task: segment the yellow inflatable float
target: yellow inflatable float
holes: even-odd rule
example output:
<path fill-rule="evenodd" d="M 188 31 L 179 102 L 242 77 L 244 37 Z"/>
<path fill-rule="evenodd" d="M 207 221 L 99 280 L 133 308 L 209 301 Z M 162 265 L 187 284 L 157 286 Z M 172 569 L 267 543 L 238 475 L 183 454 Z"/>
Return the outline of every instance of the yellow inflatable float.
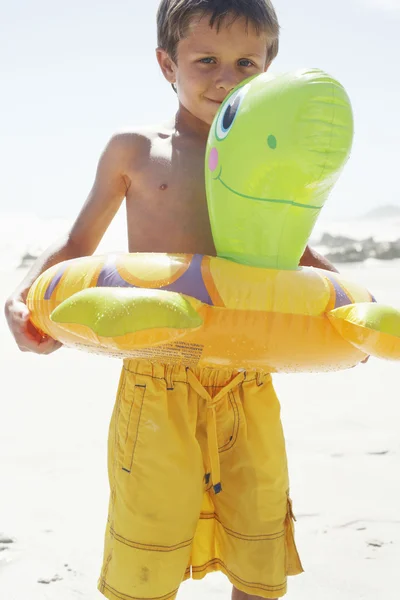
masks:
<path fill-rule="evenodd" d="M 353 131 L 351 106 L 343 87 L 323 72 L 310 70 L 273 78 L 264 74 L 242 84 L 224 102 L 211 128 L 206 155 L 206 183 L 210 218 L 218 256 L 151 254 L 120 254 L 88 257 L 65 262 L 46 271 L 32 286 L 27 299 L 32 321 L 38 329 L 67 345 L 123 357 L 146 358 L 164 363 L 265 370 L 269 372 L 324 371 L 352 367 L 370 354 L 383 358 L 400 360 L 400 312 L 390 307 L 378 305 L 367 290 L 336 274 L 312 268 L 298 268 L 298 263 L 318 215 L 350 153 Z"/>

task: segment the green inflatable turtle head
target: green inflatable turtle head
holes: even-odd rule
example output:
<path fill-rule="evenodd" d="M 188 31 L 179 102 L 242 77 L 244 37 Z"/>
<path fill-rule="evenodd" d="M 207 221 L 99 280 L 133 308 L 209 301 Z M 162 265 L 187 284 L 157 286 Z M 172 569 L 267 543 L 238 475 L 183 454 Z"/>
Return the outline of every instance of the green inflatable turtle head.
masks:
<path fill-rule="evenodd" d="M 296 269 L 318 215 L 350 154 L 353 136 L 353 118 L 349 99 L 343 87 L 326 73 L 316 69 L 300 71 L 273 77 L 266 73 L 244 82 L 229 95 L 222 105 L 212 124 L 208 140 L 206 156 L 206 182 L 208 206 L 213 236 L 218 256 L 245 264 L 267 268 Z"/>

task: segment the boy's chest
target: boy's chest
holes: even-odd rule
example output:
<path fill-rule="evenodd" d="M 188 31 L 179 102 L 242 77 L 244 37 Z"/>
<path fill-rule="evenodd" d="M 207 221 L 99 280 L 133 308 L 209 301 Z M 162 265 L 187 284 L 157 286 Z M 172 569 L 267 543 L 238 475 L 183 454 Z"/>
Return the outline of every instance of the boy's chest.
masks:
<path fill-rule="evenodd" d="M 158 144 L 151 150 L 148 160 L 143 161 L 131 178 L 132 183 L 127 198 L 128 230 L 131 252 L 133 243 L 135 247 L 140 246 L 137 251 L 156 251 L 213 254 L 214 250 L 211 233 L 205 189 L 204 170 L 204 148 L 183 147 L 178 149 L 166 144 Z"/>

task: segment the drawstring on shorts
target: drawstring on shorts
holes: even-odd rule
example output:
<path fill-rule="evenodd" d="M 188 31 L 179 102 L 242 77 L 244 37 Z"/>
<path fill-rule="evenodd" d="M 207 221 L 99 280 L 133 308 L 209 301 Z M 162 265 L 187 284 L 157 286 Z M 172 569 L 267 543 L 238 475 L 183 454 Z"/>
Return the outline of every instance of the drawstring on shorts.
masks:
<path fill-rule="evenodd" d="M 216 411 L 216 405 L 223 397 L 245 380 L 246 376 L 245 371 L 241 372 L 214 397 L 211 397 L 198 380 L 192 371 L 188 367 L 187 371 L 187 381 L 200 397 L 206 401 L 207 405 L 207 433 L 208 449 L 210 464 L 210 474 L 206 474 L 206 483 L 209 479 L 208 475 L 211 475 L 211 480 L 213 485 L 214 493 L 217 494 L 222 491 L 221 478 L 221 472 L 219 456 Z"/>

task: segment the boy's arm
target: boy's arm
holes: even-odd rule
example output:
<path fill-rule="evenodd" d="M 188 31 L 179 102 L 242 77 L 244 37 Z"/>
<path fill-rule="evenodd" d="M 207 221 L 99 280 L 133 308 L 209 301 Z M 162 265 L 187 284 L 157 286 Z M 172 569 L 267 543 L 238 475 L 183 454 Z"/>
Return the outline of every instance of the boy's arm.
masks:
<path fill-rule="evenodd" d="M 300 260 L 300 266 L 307 266 L 314 267 L 334 272 L 338 272 L 336 268 L 324 257 L 314 250 L 308 246 L 307 246 Z"/>
<path fill-rule="evenodd" d="M 7 300 L 5 306 L 5 312 L 9 327 L 21 351 L 31 351 L 42 354 L 47 354 L 58 348 L 60 344 L 50 338 L 43 338 L 29 321 L 29 312 L 25 304 L 26 299 L 29 289 L 38 276 L 47 269 L 56 264 L 65 260 L 92 254 L 97 247 L 127 192 L 129 185 L 125 167 L 128 159 L 127 136 L 117 135 L 110 140 L 101 157 L 98 165 L 94 184 L 83 207 L 69 232 L 60 240 L 48 248 L 37 260 L 16 289 Z"/>

